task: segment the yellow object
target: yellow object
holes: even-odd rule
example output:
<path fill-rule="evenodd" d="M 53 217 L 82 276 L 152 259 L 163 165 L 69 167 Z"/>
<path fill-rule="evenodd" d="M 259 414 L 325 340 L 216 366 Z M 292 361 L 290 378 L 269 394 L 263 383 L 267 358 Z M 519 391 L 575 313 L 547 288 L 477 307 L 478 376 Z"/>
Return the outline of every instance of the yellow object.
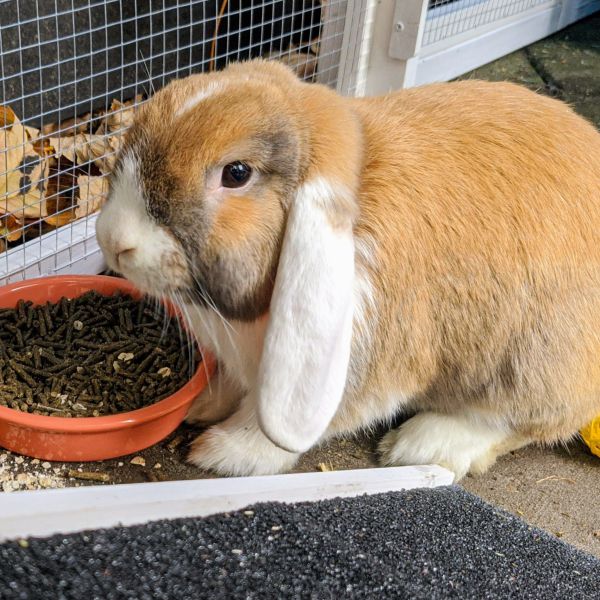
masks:
<path fill-rule="evenodd" d="M 580 432 L 581 436 L 590 449 L 593 454 L 600 457 L 600 415 L 594 419 L 585 427 Z"/>

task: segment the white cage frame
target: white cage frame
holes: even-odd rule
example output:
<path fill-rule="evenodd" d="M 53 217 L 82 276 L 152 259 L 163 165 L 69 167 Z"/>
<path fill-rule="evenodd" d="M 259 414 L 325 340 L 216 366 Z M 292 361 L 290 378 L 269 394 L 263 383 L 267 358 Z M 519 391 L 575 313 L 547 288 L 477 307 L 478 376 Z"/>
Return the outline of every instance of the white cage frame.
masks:
<path fill-rule="evenodd" d="M 424 0 L 381 0 L 372 26 L 377 35 L 372 35 L 373 42 L 364 88 L 366 94 L 384 93 L 394 89 L 405 88 L 452 79 L 550 35 L 600 9 L 600 0 L 451 0 L 447 2 Z M 461 29 L 456 27 L 456 21 L 448 18 L 449 14 L 459 15 L 469 25 Z M 436 36 L 426 36 L 431 30 L 436 30 Z"/>

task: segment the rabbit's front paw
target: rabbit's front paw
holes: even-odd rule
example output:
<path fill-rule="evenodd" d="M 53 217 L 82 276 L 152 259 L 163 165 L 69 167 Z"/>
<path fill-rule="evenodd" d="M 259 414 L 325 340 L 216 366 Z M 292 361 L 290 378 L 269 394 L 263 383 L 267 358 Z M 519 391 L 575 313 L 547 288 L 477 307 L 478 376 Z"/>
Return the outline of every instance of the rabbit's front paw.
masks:
<path fill-rule="evenodd" d="M 185 419 L 187 423 L 196 425 L 207 425 L 219 422 L 230 416 L 237 408 L 243 395 L 235 384 L 219 370 L 218 370 L 208 383 L 204 390 L 196 397 Z"/>
<path fill-rule="evenodd" d="M 245 407 L 243 402 L 239 410 L 226 420 L 209 428 L 194 440 L 188 461 L 204 470 L 209 470 L 221 475 L 235 476 L 268 475 L 281 473 L 290 470 L 298 460 L 299 454 L 288 452 L 274 445 L 260 430 L 252 409 Z"/>

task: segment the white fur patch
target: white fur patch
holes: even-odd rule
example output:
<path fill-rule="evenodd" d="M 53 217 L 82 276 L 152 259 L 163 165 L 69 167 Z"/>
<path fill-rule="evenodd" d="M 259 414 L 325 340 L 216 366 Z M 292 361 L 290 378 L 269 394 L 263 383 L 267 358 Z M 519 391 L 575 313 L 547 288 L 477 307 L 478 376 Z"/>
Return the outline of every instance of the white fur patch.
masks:
<path fill-rule="evenodd" d="M 121 171 L 116 174 L 110 199 L 103 208 L 96 224 L 97 239 L 110 268 L 128 278 L 142 291 L 159 295 L 164 289 L 166 284 L 173 283 L 178 274 L 171 270 L 162 268 L 165 258 L 178 251 L 176 243 L 164 230 L 153 222 L 147 212 L 137 177 L 137 163 L 135 157 L 130 155 L 123 158 Z M 122 250 L 129 250 L 120 257 Z"/>
<path fill-rule="evenodd" d="M 251 399 L 247 397 L 242 400 L 240 409 L 225 421 L 210 428 L 196 439 L 189 457 L 191 462 L 203 469 L 208 469 L 222 475 L 244 476 L 277 474 L 290 470 L 298 460 L 298 454 L 288 452 L 274 445 L 262 432 L 256 419 L 256 407 Z"/>
<path fill-rule="evenodd" d="M 213 353 L 230 378 L 234 380 L 242 390 L 247 391 L 255 386 L 262 350 L 265 330 L 267 325 L 267 318 L 263 317 L 253 322 L 227 321 L 219 315 L 213 309 L 187 304 L 184 309 L 193 331 L 201 346 L 205 347 Z"/>
<path fill-rule="evenodd" d="M 375 324 L 368 321 L 368 312 L 374 312 L 376 306 L 374 290 L 370 275 L 370 269 L 374 266 L 375 255 L 370 246 L 371 241 L 363 237 L 355 240 L 356 273 L 354 290 L 355 296 L 355 322 L 356 326 L 361 332 L 361 337 L 365 343 L 371 339 L 371 333 Z"/>
<path fill-rule="evenodd" d="M 373 288 L 370 278 L 366 272 L 357 269 L 357 274 L 355 280 L 354 290 L 355 300 L 355 321 L 364 329 L 363 334 L 368 334 L 373 325 L 368 322 L 367 313 L 368 310 L 374 310 L 375 304 Z"/>
<path fill-rule="evenodd" d="M 366 373 L 365 365 L 371 353 L 371 345 L 373 337 L 373 329 L 375 324 L 369 317 L 369 313 L 374 307 L 373 288 L 369 276 L 357 263 L 354 285 L 354 309 L 352 343 L 352 359 L 347 374 L 346 393 L 354 394 L 359 392 Z"/>
<path fill-rule="evenodd" d="M 374 291 L 370 276 L 371 272 L 376 270 L 376 253 L 374 247 L 374 241 L 371 236 L 363 234 L 362 236 L 355 239 L 355 250 L 356 272 L 355 290 L 357 301 L 356 311 L 355 315 L 359 322 L 366 324 L 364 313 L 369 309 L 374 309 L 376 305 Z"/>
<path fill-rule="evenodd" d="M 199 395 L 195 399 L 186 416 L 186 422 L 192 424 L 212 424 L 222 420 L 234 412 L 240 400 L 244 394 L 235 380 L 228 376 L 227 372 L 221 366 L 211 378 L 209 383 Z"/>
<path fill-rule="evenodd" d="M 386 434 L 381 443 L 382 462 L 386 465 L 416 465 L 437 464 L 448 468 L 454 472 L 457 480 L 472 470 L 485 470 L 496 458 L 495 448 L 507 440 L 511 434 L 507 427 L 500 422 L 488 421 L 475 414 L 465 413 L 453 415 L 447 415 L 425 412 L 416 415 L 404 423 L 397 429 Z"/>
<path fill-rule="evenodd" d="M 206 87 L 184 102 L 184 104 L 176 111 L 175 116 L 179 117 L 193 108 L 198 104 L 208 98 L 223 90 L 223 84 L 214 81 L 209 83 Z"/>
<path fill-rule="evenodd" d="M 355 243 L 356 260 L 358 264 L 374 268 L 376 261 L 376 256 L 375 241 L 371 235 L 365 234 L 363 233 L 361 236 L 356 238 Z"/>
<path fill-rule="evenodd" d="M 350 193 L 343 187 L 319 178 L 304 185 L 297 194 L 289 214 L 270 309 L 270 314 L 256 390 L 260 423 L 267 436 L 281 447 L 296 452 L 305 451 L 315 444 L 326 430 L 340 403 L 345 387 L 350 352 L 354 306 L 354 242 L 350 219 L 347 228 L 332 227 L 324 208 L 330 207 L 340 195 Z"/>

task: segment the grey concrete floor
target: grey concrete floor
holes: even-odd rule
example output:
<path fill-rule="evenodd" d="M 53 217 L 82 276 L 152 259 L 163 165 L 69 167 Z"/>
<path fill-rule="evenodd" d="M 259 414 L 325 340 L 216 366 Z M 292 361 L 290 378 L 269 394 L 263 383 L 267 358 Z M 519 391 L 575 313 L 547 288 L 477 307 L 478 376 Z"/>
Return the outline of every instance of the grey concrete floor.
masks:
<path fill-rule="evenodd" d="M 576 441 L 565 448 L 525 448 L 501 458 L 485 475 L 465 478 L 461 483 L 466 489 L 581 548 L 600 557 L 600 458 L 593 457 L 581 442 Z M 572 104 L 576 110 L 600 127 L 600 13 L 558 34 L 468 74 L 463 77 L 515 81 L 538 91 L 556 96 Z M 99 463 L 77 464 L 47 463 L 13 455 L 7 452 L 0 453 L 0 485 L 5 491 L 24 489 L 86 485 L 97 482 L 79 478 L 91 472 L 111 483 L 121 483 L 210 477 L 185 463 L 188 445 L 198 432 L 183 425 L 169 438 L 137 455 Z M 375 445 L 381 432 L 368 437 L 337 441 L 305 454 L 295 471 L 334 469 L 369 468 L 376 465 Z"/>

